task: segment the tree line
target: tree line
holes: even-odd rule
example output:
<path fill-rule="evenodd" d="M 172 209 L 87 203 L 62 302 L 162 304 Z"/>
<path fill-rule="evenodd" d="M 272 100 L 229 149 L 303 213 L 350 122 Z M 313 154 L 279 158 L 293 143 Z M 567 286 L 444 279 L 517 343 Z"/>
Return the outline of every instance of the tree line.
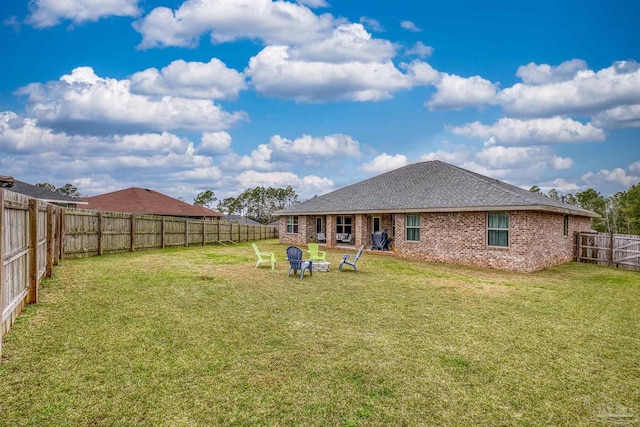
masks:
<path fill-rule="evenodd" d="M 222 200 L 218 201 L 214 192 L 210 190 L 206 190 L 198 194 L 194 200 L 193 204 L 205 206 L 209 208 L 214 208 L 214 204 L 217 200 L 218 203 L 215 209 L 220 212 L 230 215 L 238 214 L 263 224 L 270 224 L 277 218 L 272 214 L 279 210 L 299 202 L 298 196 L 294 189 L 290 186 L 283 188 L 278 188 L 258 186 L 258 187 L 247 189 L 235 197 L 228 197 Z"/>
<path fill-rule="evenodd" d="M 56 187 L 55 185 L 48 183 L 38 183 L 34 185 L 37 187 L 44 188 L 48 190 L 69 196 L 74 197 L 82 197 L 78 189 L 74 184 L 68 183 L 61 187 Z"/>
<path fill-rule="evenodd" d="M 600 218 L 594 218 L 592 222 L 592 228 L 597 231 L 602 232 L 610 232 L 624 234 L 633 234 L 640 235 L 640 183 L 630 186 L 626 191 L 618 192 L 611 196 L 606 198 L 592 188 L 574 194 L 568 193 L 564 195 L 560 195 L 558 191 L 554 189 L 549 190 L 548 194 L 543 193 L 538 186 L 531 187 L 530 191 L 539 194 L 558 200 L 562 200 L 566 203 L 584 208 L 600 215 Z"/>

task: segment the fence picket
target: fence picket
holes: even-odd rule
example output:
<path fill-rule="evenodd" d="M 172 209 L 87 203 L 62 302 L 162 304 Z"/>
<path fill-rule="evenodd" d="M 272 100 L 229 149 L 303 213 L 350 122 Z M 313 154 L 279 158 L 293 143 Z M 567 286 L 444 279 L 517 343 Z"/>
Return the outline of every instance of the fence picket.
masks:
<path fill-rule="evenodd" d="M 640 236 L 608 233 L 578 233 L 577 239 L 575 259 L 580 262 L 589 262 L 596 263 L 600 265 L 608 265 L 631 270 L 640 271 Z"/>

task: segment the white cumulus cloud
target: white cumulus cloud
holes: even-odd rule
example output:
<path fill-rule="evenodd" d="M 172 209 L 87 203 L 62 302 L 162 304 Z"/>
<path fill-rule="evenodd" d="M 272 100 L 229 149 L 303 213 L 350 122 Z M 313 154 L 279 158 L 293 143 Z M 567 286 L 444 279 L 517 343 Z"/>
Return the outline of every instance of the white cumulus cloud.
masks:
<path fill-rule="evenodd" d="M 430 110 L 449 109 L 462 109 L 468 107 L 479 107 L 485 104 L 493 103 L 497 90 L 497 85 L 489 81 L 478 76 L 467 78 L 459 76 L 442 73 L 439 81 L 434 84 L 437 90 L 426 104 Z"/>
<path fill-rule="evenodd" d="M 382 153 L 375 158 L 370 162 L 362 165 L 361 168 L 365 173 L 372 175 L 378 174 L 398 168 L 404 166 L 408 164 L 407 157 L 401 154 L 390 155 L 386 153 Z"/>
<path fill-rule="evenodd" d="M 342 21 L 334 19 L 330 14 L 315 15 L 307 6 L 286 1 L 254 0 L 186 0 L 176 11 L 165 7 L 157 7 L 133 25 L 143 38 L 139 48 L 146 48 L 168 46 L 196 46 L 201 35 L 209 33 L 213 43 L 220 43 L 243 39 L 258 39 L 268 44 L 294 44 L 319 40 L 325 37 L 326 33 Z"/>
<path fill-rule="evenodd" d="M 615 107 L 601 112 L 597 114 L 593 117 L 593 123 L 598 126 L 609 128 L 640 128 L 640 104 L 628 105 Z"/>
<path fill-rule="evenodd" d="M 39 152 L 58 149 L 69 141 L 69 137 L 64 133 L 58 133 L 54 132 L 50 129 L 39 127 L 35 119 L 19 117 L 16 113 L 9 111 L 0 112 L 0 144 L 3 152 Z"/>
<path fill-rule="evenodd" d="M 360 156 L 360 144 L 349 135 L 339 134 L 335 134 L 322 137 L 313 137 L 309 135 L 303 135 L 302 137 L 292 140 L 284 138 L 279 135 L 274 135 L 270 141 L 270 145 L 273 150 L 281 153 L 284 155 L 296 157 L 303 156 L 334 157 L 356 157 Z"/>
<path fill-rule="evenodd" d="M 484 125 L 478 121 L 457 127 L 449 127 L 448 130 L 454 134 L 474 138 L 489 140 L 494 144 L 511 145 L 525 145 L 530 144 L 535 145 L 546 144 L 575 143 L 597 141 L 603 141 L 605 137 L 605 132 L 589 123 L 585 124 L 568 118 L 558 117 L 524 120 L 509 118 L 502 118 L 492 125 Z"/>
<path fill-rule="evenodd" d="M 373 101 L 391 98 L 393 92 L 410 89 L 413 85 L 412 75 L 403 74 L 391 61 L 377 62 L 362 62 L 334 63 L 300 60 L 296 60 L 290 57 L 289 48 L 285 46 L 267 46 L 257 55 L 251 58 L 245 74 L 249 76 L 256 90 L 266 96 L 293 99 L 306 102 L 319 102 L 333 100 Z"/>
<path fill-rule="evenodd" d="M 615 168 L 611 170 L 603 169 L 595 173 L 593 172 L 589 172 L 583 175 L 582 179 L 586 182 L 593 185 L 597 185 L 603 182 L 603 181 L 621 184 L 625 187 L 629 187 L 640 182 L 640 176 L 636 175 L 631 175 L 622 168 Z"/>
<path fill-rule="evenodd" d="M 138 16 L 140 12 L 138 5 L 138 0 L 31 0 L 29 4 L 31 14 L 27 17 L 26 22 L 38 28 L 43 28 L 57 25 L 62 20 L 69 20 L 75 23 L 92 22 L 104 17 L 113 16 Z"/>
<path fill-rule="evenodd" d="M 228 100 L 237 98 L 239 92 L 246 88 L 244 76 L 237 71 L 226 67 L 225 63 L 213 57 L 208 63 L 196 62 L 187 62 L 183 60 L 177 60 L 160 70 L 152 68 L 133 74 L 130 79 L 131 83 L 131 92 L 146 95 L 165 95 L 181 97 L 211 99 L 224 99 Z"/>
<path fill-rule="evenodd" d="M 387 40 L 372 38 L 371 34 L 367 32 L 362 24 L 346 24 L 336 27 L 331 36 L 315 42 L 309 43 L 289 49 L 289 55 L 292 60 L 298 60 L 312 62 L 336 63 L 355 62 L 381 62 L 393 58 L 396 54 L 396 50 L 393 44 Z"/>
<path fill-rule="evenodd" d="M 413 32 L 421 32 L 422 30 L 416 24 L 411 21 L 405 20 L 407 21 L 402 21 L 401 24 L 400 24 L 403 29 Z"/>
<path fill-rule="evenodd" d="M 360 18 L 359 22 L 364 25 L 372 31 L 377 32 L 383 32 L 384 28 L 381 23 L 377 20 L 369 17 L 364 16 Z"/>
<path fill-rule="evenodd" d="M 323 194 L 334 189 L 334 182 L 329 178 L 312 175 L 301 177 L 292 172 L 260 172 L 248 170 L 241 173 L 237 176 L 237 180 L 243 188 L 252 188 L 256 186 L 275 187 L 277 188 L 291 185 L 303 199 L 318 194 Z"/>
<path fill-rule="evenodd" d="M 46 126 L 71 133 L 98 134 L 112 134 L 138 132 L 178 130 L 203 131 L 215 131 L 228 128 L 238 121 L 247 119 L 246 113 L 241 112 L 229 113 L 208 100 L 193 99 L 165 96 L 161 98 L 144 96 L 132 93 L 130 89 L 130 81 L 98 77 L 90 67 L 80 67 L 73 70 L 71 74 L 62 76 L 59 81 L 49 82 L 45 84 L 33 83 L 20 89 L 19 93 L 27 96 L 27 110 L 30 115 Z"/>
<path fill-rule="evenodd" d="M 201 142 L 198 147 L 197 151 L 204 154 L 220 154 L 228 152 L 231 148 L 232 139 L 230 134 L 223 131 L 217 132 L 206 132 L 202 134 Z"/>
<path fill-rule="evenodd" d="M 418 40 L 412 48 L 408 49 L 405 53 L 408 55 L 416 55 L 423 58 L 432 55 L 434 50 L 433 47 L 425 45 L 425 44 Z"/>
<path fill-rule="evenodd" d="M 516 75 L 521 78 L 524 84 L 529 85 L 541 85 L 566 81 L 572 80 L 579 72 L 587 70 L 587 65 L 585 61 L 580 59 L 573 59 L 556 66 L 545 64 L 538 65 L 534 63 L 529 63 L 528 65 L 519 67 L 517 71 Z"/>
<path fill-rule="evenodd" d="M 617 107 L 640 104 L 640 65 L 633 61 L 617 61 L 612 66 L 596 72 L 589 70 L 578 71 L 572 79 L 553 83 L 531 85 L 527 84 L 517 84 L 500 92 L 497 97 L 497 101 L 508 115 L 549 116 L 570 114 L 575 115 L 590 115 Z M 541 82 L 545 79 L 537 79 Z"/>
<path fill-rule="evenodd" d="M 558 156 L 554 156 L 551 161 L 551 166 L 556 170 L 561 170 L 568 169 L 572 168 L 574 161 L 570 158 L 565 158 Z"/>

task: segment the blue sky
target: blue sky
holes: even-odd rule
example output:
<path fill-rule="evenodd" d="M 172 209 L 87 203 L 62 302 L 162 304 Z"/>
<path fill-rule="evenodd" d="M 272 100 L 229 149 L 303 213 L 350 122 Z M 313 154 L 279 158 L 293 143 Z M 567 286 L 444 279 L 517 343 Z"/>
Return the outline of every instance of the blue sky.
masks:
<path fill-rule="evenodd" d="M 296 2 L 260 0 L 67 0 L 3 1 L 0 31 L 0 173 L 31 183 L 74 184 L 87 196 L 135 186 L 150 188 L 190 202 L 202 190 L 213 189 L 219 198 L 237 195 L 248 187 L 292 185 L 303 200 L 410 163 L 438 159 L 526 188 L 537 186 L 572 193 L 592 187 L 607 196 L 640 182 L 640 61 L 639 1 L 505 1 L 393 2 L 302 0 Z"/>

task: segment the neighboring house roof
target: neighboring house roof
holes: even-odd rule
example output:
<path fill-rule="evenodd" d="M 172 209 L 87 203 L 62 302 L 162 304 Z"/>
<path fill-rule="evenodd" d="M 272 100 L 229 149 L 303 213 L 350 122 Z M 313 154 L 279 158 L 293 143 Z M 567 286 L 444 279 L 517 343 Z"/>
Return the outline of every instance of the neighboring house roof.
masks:
<path fill-rule="evenodd" d="M 240 215 L 226 215 L 221 218 L 222 219 L 228 221 L 232 221 L 244 224 L 255 225 L 262 225 L 262 224 L 258 222 Z"/>
<path fill-rule="evenodd" d="M 46 202 L 55 204 L 78 205 L 86 203 L 79 199 L 68 195 L 63 194 L 41 187 L 33 185 L 14 179 L 13 181 L 13 185 L 6 187 L 9 191 L 21 194 Z"/>
<path fill-rule="evenodd" d="M 165 195 L 153 190 L 134 187 L 91 197 L 80 198 L 88 203 L 82 209 L 100 210 L 103 211 L 157 215 L 197 217 L 221 217 L 223 214 L 199 205 L 191 205 L 182 201 Z"/>
<path fill-rule="evenodd" d="M 276 215 L 297 214 L 381 213 L 416 212 L 486 211 L 491 210 L 539 210 L 593 217 L 599 216 L 590 211 L 552 199 L 488 177 L 437 160 L 408 165 L 289 207 L 277 212 Z"/>

